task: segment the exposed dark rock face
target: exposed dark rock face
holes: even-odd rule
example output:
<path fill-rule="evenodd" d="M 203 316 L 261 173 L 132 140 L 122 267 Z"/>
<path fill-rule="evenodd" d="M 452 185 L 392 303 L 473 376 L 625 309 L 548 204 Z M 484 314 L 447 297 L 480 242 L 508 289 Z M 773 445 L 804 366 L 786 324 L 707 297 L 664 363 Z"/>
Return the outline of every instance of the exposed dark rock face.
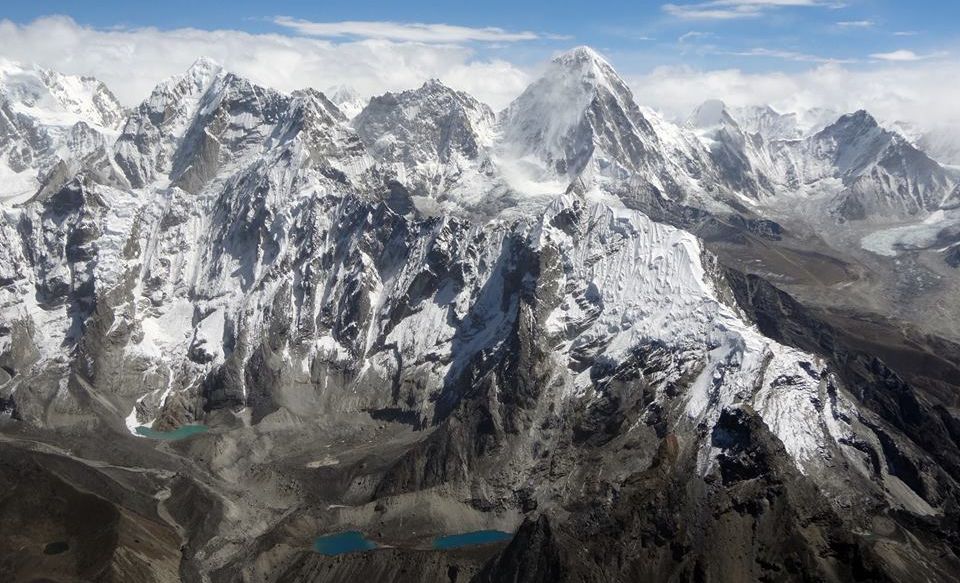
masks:
<path fill-rule="evenodd" d="M 960 245 L 954 245 L 947 250 L 945 254 L 944 259 L 949 266 L 956 268 L 960 268 Z"/>
<path fill-rule="evenodd" d="M 539 583 L 558 582 L 567 580 L 564 563 L 561 559 L 561 550 L 554 541 L 548 517 L 542 516 L 535 521 L 527 520 L 522 524 L 509 545 L 494 558 L 487 563 L 484 568 L 473 580 L 478 583 L 496 583 L 505 582 L 528 583 Z"/>

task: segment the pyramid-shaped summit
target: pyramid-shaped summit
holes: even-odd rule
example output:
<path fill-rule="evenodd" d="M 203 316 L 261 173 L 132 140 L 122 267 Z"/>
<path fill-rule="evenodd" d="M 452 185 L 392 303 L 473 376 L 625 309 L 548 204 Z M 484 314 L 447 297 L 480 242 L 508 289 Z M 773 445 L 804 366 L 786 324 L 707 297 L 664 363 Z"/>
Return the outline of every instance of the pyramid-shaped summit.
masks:
<path fill-rule="evenodd" d="M 637 175 L 649 181 L 661 190 L 667 187 L 661 177 L 662 170 L 671 164 L 664 160 L 663 147 L 654 127 L 638 106 L 629 87 L 604 58 L 590 47 L 577 47 L 556 57 L 541 77 L 529 86 L 501 115 L 501 130 L 505 155 L 539 161 L 542 174 L 572 181 L 590 182 L 597 177 L 619 179 Z"/>

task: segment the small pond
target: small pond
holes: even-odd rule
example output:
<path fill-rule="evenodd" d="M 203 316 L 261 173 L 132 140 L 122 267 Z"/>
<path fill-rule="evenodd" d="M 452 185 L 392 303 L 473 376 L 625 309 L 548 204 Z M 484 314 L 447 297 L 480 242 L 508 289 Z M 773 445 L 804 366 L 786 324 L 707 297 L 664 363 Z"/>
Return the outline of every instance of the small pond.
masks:
<path fill-rule="evenodd" d="M 49 555 L 57 555 L 65 552 L 69 550 L 69 544 L 65 541 L 58 541 L 47 544 L 44 548 L 44 554 Z"/>
<path fill-rule="evenodd" d="M 209 428 L 205 425 L 196 424 L 192 425 L 184 425 L 170 431 L 159 431 L 147 426 L 138 426 L 135 430 L 137 434 L 143 437 L 160 440 L 171 441 L 177 441 L 197 434 L 206 432 Z"/>
<path fill-rule="evenodd" d="M 494 530 L 482 530 L 458 534 L 441 536 L 434 539 L 433 548 L 440 550 L 445 550 L 492 543 L 505 541 L 509 540 L 513 537 L 512 533 Z"/>
<path fill-rule="evenodd" d="M 348 531 L 340 533 L 316 538 L 313 545 L 313 549 L 317 552 L 329 556 L 347 553 L 365 551 L 371 550 L 377 548 L 378 544 L 368 539 L 360 531 Z"/>

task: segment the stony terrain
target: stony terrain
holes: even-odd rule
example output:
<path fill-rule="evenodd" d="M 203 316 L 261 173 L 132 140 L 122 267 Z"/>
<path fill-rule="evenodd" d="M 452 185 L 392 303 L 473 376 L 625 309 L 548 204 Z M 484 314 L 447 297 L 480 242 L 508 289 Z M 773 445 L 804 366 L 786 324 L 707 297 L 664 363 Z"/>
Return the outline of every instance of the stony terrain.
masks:
<path fill-rule="evenodd" d="M 952 301 L 960 280 L 953 261 L 960 177 L 863 111 L 841 116 L 811 129 L 771 111 L 729 112 L 720 102 L 707 102 L 681 127 L 644 108 L 603 57 L 582 46 L 559 57 L 501 114 L 439 82 L 373 99 L 358 112 L 337 107 L 356 102 L 351 91 L 282 93 L 250 82 L 205 59 L 159 86 L 137 107 L 124 112 L 100 83 L 9 64 L 0 81 L 0 150 L 21 187 L 0 206 L 0 492 L 0 575 L 9 580 L 308 581 L 950 580 L 959 569 L 960 322 Z M 359 530 L 382 548 L 330 557 L 310 550 L 317 535 Z M 486 529 L 515 533 L 511 541 L 452 550 L 433 549 L 435 536 Z M 207 430 L 179 440 L 143 437 L 144 427 L 163 433 L 198 425 Z"/>

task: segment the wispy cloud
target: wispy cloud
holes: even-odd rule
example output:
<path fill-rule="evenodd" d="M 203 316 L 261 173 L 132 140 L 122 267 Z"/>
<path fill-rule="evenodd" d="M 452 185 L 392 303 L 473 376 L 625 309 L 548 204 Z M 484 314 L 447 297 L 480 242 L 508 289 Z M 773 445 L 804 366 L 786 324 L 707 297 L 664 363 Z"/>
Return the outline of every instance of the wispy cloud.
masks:
<path fill-rule="evenodd" d="M 876 23 L 870 20 L 856 20 L 854 21 L 842 21 L 835 23 L 839 26 L 845 28 L 870 28 L 874 27 Z"/>
<path fill-rule="evenodd" d="M 713 34 L 708 32 L 694 31 L 690 31 L 678 37 L 677 42 L 680 43 L 685 43 L 696 39 L 703 38 L 707 38 L 713 36 Z"/>
<path fill-rule="evenodd" d="M 897 50 L 892 52 L 880 53 L 875 53 L 870 55 L 871 58 L 884 61 L 899 62 L 912 62 L 938 58 L 948 55 L 944 52 L 940 52 L 924 54 L 918 54 L 910 50 Z"/>
<path fill-rule="evenodd" d="M 300 35 L 327 38 L 374 39 L 408 42 L 436 43 L 489 42 L 503 43 L 534 40 L 543 38 L 558 39 L 569 38 L 564 36 L 524 31 L 510 31 L 494 27 L 475 28 L 438 23 L 410 23 L 383 21 L 359 21 L 315 22 L 284 16 L 277 16 L 272 20 L 275 24 L 291 30 Z"/>
<path fill-rule="evenodd" d="M 844 5 L 839 2 L 831 2 L 820 0 L 710 0 L 685 4 L 668 3 L 661 6 L 662 10 L 668 14 L 682 19 L 695 20 L 728 20 L 759 17 L 774 9 L 789 7 L 813 7 L 838 8 Z"/>
<path fill-rule="evenodd" d="M 793 61 L 826 64 L 847 64 L 857 62 L 855 59 L 843 59 L 827 57 L 798 52 L 763 48 L 755 48 L 743 51 L 728 51 L 720 53 L 726 55 L 746 57 L 759 57 L 770 58 Z"/>
<path fill-rule="evenodd" d="M 902 37 L 911 36 L 915 36 L 921 33 L 918 32 L 920 31 L 896 31 L 892 34 L 895 36 L 904 36 Z"/>

